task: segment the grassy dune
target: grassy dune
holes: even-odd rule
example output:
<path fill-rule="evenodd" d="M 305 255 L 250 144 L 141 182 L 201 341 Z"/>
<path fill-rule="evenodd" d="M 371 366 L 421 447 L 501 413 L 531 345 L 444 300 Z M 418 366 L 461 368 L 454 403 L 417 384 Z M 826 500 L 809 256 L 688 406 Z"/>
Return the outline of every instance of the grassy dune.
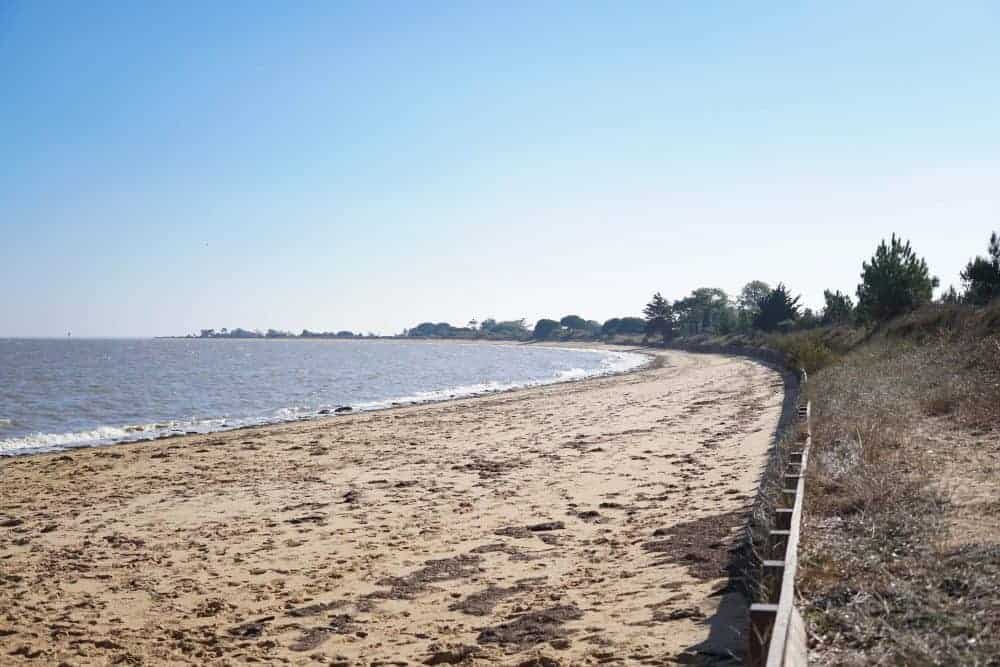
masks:
<path fill-rule="evenodd" d="M 1000 665 L 1000 466 L 1000 302 L 984 308 L 955 305 L 930 305 L 872 330 L 842 326 L 789 333 L 687 338 L 676 342 L 687 349 L 730 350 L 766 348 L 782 352 L 791 366 L 809 370 L 808 394 L 813 406 L 813 446 L 808 477 L 798 587 L 809 632 L 811 660 L 814 664 L 965 665 Z"/>
<path fill-rule="evenodd" d="M 799 585 L 811 638 L 813 658 L 817 664 L 995 664 L 1000 651 L 1000 469 L 1000 303 L 986 309 L 951 306 L 930 306 L 869 333 L 841 329 L 779 338 L 771 341 L 814 371 L 809 385 L 814 411 L 814 434 Z"/>

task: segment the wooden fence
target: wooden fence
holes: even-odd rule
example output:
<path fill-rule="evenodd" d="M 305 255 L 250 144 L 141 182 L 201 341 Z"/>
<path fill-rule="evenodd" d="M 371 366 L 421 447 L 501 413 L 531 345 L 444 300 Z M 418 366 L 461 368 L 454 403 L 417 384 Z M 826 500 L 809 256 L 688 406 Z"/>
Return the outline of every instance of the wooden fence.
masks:
<path fill-rule="evenodd" d="M 807 401 L 799 406 L 797 416 L 801 425 L 795 442 L 788 452 L 787 462 L 781 478 L 781 491 L 766 544 L 761 578 L 764 601 L 750 606 L 749 641 L 746 664 L 752 667 L 799 667 L 807 664 L 806 634 L 802 617 L 794 605 L 798 546 L 801 527 L 805 487 L 805 476 L 811 442 L 810 416 L 812 408 Z M 803 371 L 802 384 L 806 384 L 807 378 Z"/>

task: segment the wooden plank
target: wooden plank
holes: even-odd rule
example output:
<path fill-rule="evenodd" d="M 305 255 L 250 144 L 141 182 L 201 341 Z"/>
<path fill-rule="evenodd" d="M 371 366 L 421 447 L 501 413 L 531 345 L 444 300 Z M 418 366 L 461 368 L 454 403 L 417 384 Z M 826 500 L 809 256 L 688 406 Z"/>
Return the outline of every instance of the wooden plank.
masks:
<path fill-rule="evenodd" d="M 789 633 L 785 643 L 783 667 L 806 667 L 808 664 L 807 639 L 804 621 L 797 608 L 793 607 L 791 622 L 789 628 Z"/>

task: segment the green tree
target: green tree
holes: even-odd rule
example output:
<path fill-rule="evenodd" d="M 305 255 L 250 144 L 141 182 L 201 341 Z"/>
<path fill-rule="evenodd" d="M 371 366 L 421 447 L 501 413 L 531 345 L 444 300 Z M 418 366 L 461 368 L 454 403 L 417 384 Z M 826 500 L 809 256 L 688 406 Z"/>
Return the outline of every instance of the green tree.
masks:
<path fill-rule="evenodd" d="M 717 320 L 715 324 L 715 328 L 716 332 L 722 335 L 726 335 L 731 334 L 739 330 L 741 326 L 739 315 L 736 309 L 728 305 L 719 310 Z"/>
<path fill-rule="evenodd" d="M 829 290 L 824 290 L 824 296 L 825 304 L 822 316 L 822 323 L 829 325 L 846 323 L 853 320 L 854 314 L 854 306 L 852 300 L 848 295 L 844 294 L 839 291 L 833 292 Z"/>
<path fill-rule="evenodd" d="M 407 335 L 413 337 L 427 337 L 435 335 L 436 325 L 431 322 L 424 322 L 408 330 Z"/>
<path fill-rule="evenodd" d="M 501 339 L 524 340 L 530 338 L 531 332 L 528 331 L 524 318 L 519 320 L 501 321 L 494 324 L 489 331 L 489 337 L 497 339 Z"/>
<path fill-rule="evenodd" d="M 657 291 L 643 310 L 645 321 L 644 333 L 647 338 L 658 334 L 665 341 L 673 337 L 673 328 L 674 314 L 671 304 Z"/>
<path fill-rule="evenodd" d="M 642 318 L 634 317 L 625 317 L 620 320 L 618 329 L 619 333 L 626 334 L 642 334 L 645 330 L 645 322 Z"/>
<path fill-rule="evenodd" d="M 907 312 L 931 301 L 934 289 L 939 283 L 938 279 L 930 275 L 926 261 L 916 255 L 909 242 L 904 242 L 893 234 L 889 244 L 882 240 L 870 262 L 863 262 L 861 277 L 862 283 L 857 287 L 858 313 L 863 319 L 883 321 Z"/>
<path fill-rule="evenodd" d="M 944 291 L 939 299 L 939 303 L 945 304 L 954 305 L 963 303 L 963 297 L 959 294 L 954 285 L 950 285 L 948 289 Z"/>
<path fill-rule="evenodd" d="M 965 302 L 978 305 L 984 305 L 996 298 L 1000 297 L 1000 236 L 995 232 L 990 235 L 987 257 L 978 256 L 969 262 L 960 274 L 965 287 L 964 298 Z"/>
<path fill-rule="evenodd" d="M 577 315 L 566 315 L 560 320 L 560 324 L 571 330 L 577 331 L 587 329 L 587 322 L 581 317 Z"/>
<path fill-rule="evenodd" d="M 759 309 L 759 302 L 770 293 L 772 289 L 768 283 L 758 280 L 754 280 L 749 282 L 743 287 L 737 300 L 737 304 L 740 310 L 742 310 L 754 313 Z"/>
<path fill-rule="evenodd" d="M 544 340 L 549 338 L 555 333 L 559 332 L 562 329 L 560 323 L 552 319 L 542 318 L 536 322 L 532 335 L 533 339 Z"/>
<path fill-rule="evenodd" d="M 606 321 L 602 327 L 601 331 L 601 335 L 605 337 L 610 337 L 619 334 L 627 335 L 632 334 L 643 334 L 646 330 L 646 319 L 635 317 L 625 317 L 623 318 L 613 318 Z"/>
<path fill-rule="evenodd" d="M 648 338 L 659 335 L 664 342 L 673 338 L 674 330 L 672 318 L 662 317 L 655 317 L 646 321 L 644 336 Z"/>
<path fill-rule="evenodd" d="M 602 326 L 601 334 L 605 337 L 610 337 L 619 333 L 621 325 L 621 318 L 612 318 L 607 320 L 606 320 Z"/>
<path fill-rule="evenodd" d="M 682 334 L 687 335 L 692 335 L 708 331 L 718 331 L 723 320 L 727 316 L 726 311 L 731 308 L 726 292 L 718 288 L 699 288 L 692 291 L 691 295 L 677 301 L 673 305 L 674 318 Z"/>
<path fill-rule="evenodd" d="M 753 320 L 753 327 L 765 331 L 773 331 L 779 329 L 787 323 L 794 322 L 799 316 L 798 312 L 800 296 L 792 297 L 782 282 L 758 302 L 759 309 Z"/>
<path fill-rule="evenodd" d="M 750 328 L 754 317 L 759 310 L 759 301 L 772 291 L 770 285 L 764 281 L 754 280 L 745 284 L 736 300 L 737 310 L 737 328 L 744 330 Z"/>
<path fill-rule="evenodd" d="M 672 309 L 670 303 L 657 291 L 643 310 L 643 314 L 647 321 L 658 317 L 667 318 L 672 316 Z"/>

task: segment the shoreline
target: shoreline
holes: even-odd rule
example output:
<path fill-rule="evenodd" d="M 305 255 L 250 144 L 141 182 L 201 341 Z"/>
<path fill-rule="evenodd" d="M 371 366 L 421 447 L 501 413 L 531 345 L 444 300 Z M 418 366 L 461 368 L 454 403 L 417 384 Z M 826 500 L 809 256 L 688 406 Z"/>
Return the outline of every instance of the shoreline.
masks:
<path fill-rule="evenodd" d="M 148 443 L 196 435 L 208 436 L 217 433 L 226 433 L 283 424 L 300 423 L 341 417 L 351 414 L 367 413 L 420 405 L 429 405 L 450 401 L 476 398 L 552 385 L 579 382 L 601 377 L 607 377 L 639 371 L 651 364 L 657 355 L 643 347 L 617 351 L 612 345 L 581 341 L 564 343 L 540 342 L 537 346 L 546 349 L 573 349 L 604 354 L 617 353 L 647 356 L 647 360 L 625 369 L 599 370 L 580 377 L 556 378 L 503 385 L 497 388 L 475 389 L 463 394 L 461 387 L 421 392 L 425 394 L 439 394 L 443 397 L 419 398 L 415 395 L 372 401 L 322 409 L 286 418 L 261 418 L 257 421 L 227 426 L 224 418 L 202 419 L 199 423 L 222 421 L 220 427 L 203 430 L 184 430 L 167 426 L 153 428 L 159 424 L 114 426 L 100 424 L 87 432 L 33 434 L 21 438 L 40 436 L 65 436 L 96 432 L 105 429 L 133 432 L 138 435 L 95 439 L 91 441 L 66 444 L 51 444 L 13 449 L 0 449 L 0 459 L 49 454 L 92 448 L 104 448 L 127 444 Z M 444 340 L 447 344 L 532 345 L 536 344 L 514 341 Z M 238 339 L 243 340 L 287 340 L 283 339 Z M 328 339 L 340 342 L 353 342 L 341 339 Z M 157 435 L 142 435 L 153 430 Z M 436 342 L 436 339 L 416 339 Z M 303 339 L 308 340 L 329 340 L 325 339 Z"/>
<path fill-rule="evenodd" d="M 782 374 L 748 360 L 665 350 L 668 363 L 629 373 L 415 406 L 205 435 L 5 459 L 0 466 L 8 489 L 0 506 L 0 559 L 7 574 L 0 586 L 0 606 L 9 611 L 0 638 L 15 665 L 125 661 L 164 664 L 264 663 L 366 665 L 378 663 L 459 664 L 603 664 L 617 656 L 637 664 L 669 664 L 683 654 L 740 651 L 739 637 L 718 637 L 719 626 L 740 628 L 745 617 L 739 594 L 727 589 L 729 551 L 739 540 L 778 426 L 784 395 Z"/>

